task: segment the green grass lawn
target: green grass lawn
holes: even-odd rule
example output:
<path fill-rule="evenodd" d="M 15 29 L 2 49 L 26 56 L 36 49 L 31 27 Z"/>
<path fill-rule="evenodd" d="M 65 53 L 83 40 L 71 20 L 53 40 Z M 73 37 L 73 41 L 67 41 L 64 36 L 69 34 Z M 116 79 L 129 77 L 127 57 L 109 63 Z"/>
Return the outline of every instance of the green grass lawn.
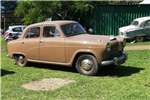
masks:
<path fill-rule="evenodd" d="M 127 62 L 118 68 L 114 68 L 111 66 L 105 67 L 101 69 L 98 76 L 87 76 L 81 75 L 75 71 L 71 68 L 67 68 L 63 66 L 50 65 L 42 64 L 30 64 L 30 66 L 24 67 L 20 67 L 14 64 L 14 61 L 10 59 L 6 56 L 8 54 L 3 50 L 1 54 L 2 59 L 1 76 L 1 94 L 2 100 L 61 100 L 115 100 L 150 100 L 150 51 L 127 51 L 128 55 L 129 58 L 128 58 Z M 64 78 L 71 79 L 76 81 L 76 83 L 71 84 L 67 86 L 65 86 L 54 91 L 35 91 L 27 90 L 21 87 L 22 84 L 30 82 L 35 80 L 39 80 L 45 78 L 53 78 L 51 77 Z M 2 49 L 6 46 L 2 44 Z"/>

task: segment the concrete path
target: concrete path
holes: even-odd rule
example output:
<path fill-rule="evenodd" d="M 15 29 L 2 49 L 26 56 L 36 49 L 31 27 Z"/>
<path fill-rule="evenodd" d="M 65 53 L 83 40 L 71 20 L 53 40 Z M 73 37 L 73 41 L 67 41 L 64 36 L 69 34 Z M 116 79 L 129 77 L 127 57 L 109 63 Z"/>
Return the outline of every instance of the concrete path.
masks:
<path fill-rule="evenodd" d="M 127 46 L 126 45 L 125 50 L 150 50 L 150 45 L 136 45 L 132 46 Z"/>

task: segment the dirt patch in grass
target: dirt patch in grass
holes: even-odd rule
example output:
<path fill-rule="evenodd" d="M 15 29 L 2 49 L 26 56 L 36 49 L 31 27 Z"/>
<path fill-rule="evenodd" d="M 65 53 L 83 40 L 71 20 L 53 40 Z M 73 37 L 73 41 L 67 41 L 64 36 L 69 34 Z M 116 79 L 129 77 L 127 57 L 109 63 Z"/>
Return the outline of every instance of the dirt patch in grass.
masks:
<path fill-rule="evenodd" d="M 38 91 L 41 90 L 43 91 L 54 90 L 64 86 L 75 82 L 74 80 L 65 79 L 57 78 L 47 78 L 49 79 L 44 79 L 37 81 L 33 81 L 29 83 L 25 84 L 22 85 L 22 87 L 26 89 Z"/>

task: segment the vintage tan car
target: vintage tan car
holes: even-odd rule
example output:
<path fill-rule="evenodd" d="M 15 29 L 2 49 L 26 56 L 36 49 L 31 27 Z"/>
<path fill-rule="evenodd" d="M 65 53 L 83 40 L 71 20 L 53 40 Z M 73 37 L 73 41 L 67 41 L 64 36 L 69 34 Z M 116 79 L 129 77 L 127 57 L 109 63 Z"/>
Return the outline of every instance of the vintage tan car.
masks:
<path fill-rule="evenodd" d="M 30 25 L 24 29 L 23 33 L 19 39 L 11 41 L 8 44 L 8 55 L 16 60 L 16 63 L 20 66 L 24 66 L 29 62 L 47 63 L 52 64 L 56 64 L 68 66 L 74 66 L 77 70 L 80 73 L 86 75 L 95 75 L 97 74 L 100 67 L 106 65 L 119 65 L 125 62 L 127 57 L 123 50 L 125 45 L 125 41 L 123 41 L 123 39 L 119 37 L 113 37 L 101 35 L 93 35 L 87 34 L 83 27 L 77 22 L 75 21 L 69 21 L 65 20 L 67 21 L 47 21 Z"/>

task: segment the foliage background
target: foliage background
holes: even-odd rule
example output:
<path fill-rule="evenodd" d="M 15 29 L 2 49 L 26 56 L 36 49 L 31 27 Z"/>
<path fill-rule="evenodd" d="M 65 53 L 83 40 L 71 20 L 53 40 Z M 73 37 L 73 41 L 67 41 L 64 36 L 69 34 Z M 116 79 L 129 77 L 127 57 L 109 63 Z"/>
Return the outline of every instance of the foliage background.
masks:
<path fill-rule="evenodd" d="M 17 7 L 15 11 L 15 15 L 20 16 L 24 17 L 23 18 L 22 20 L 24 24 L 28 24 L 27 25 L 32 23 L 39 22 L 46 20 L 48 18 L 52 18 L 52 20 L 62 20 L 60 19 L 67 20 L 75 20 L 79 22 L 83 25 L 86 25 L 83 27 L 85 27 L 89 28 L 92 22 L 93 21 L 88 21 L 93 18 L 94 12 L 96 9 L 96 5 L 120 5 L 137 4 L 137 3 L 142 0 L 116 0 L 118 1 L 111 0 L 108 0 L 104 1 L 22 1 L 18 2 L 18 3 Z"/>

